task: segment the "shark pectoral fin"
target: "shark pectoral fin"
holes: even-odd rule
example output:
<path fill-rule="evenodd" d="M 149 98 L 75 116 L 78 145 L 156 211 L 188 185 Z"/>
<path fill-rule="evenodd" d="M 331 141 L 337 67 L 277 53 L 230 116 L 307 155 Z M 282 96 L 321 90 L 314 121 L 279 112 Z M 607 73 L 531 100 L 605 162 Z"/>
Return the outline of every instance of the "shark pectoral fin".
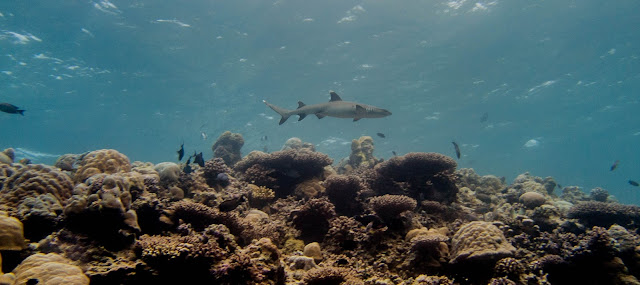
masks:
<path fill-rule="evenodd" d="M 330 102 L 341 101 L 342 101 L 341 97 L 336 93 L 334 91 L 330 91 L 330 95 L 331 97 Z"/>
<path fill-rule="evenodd" d="M 315 114 L 319 120 L 320 119 L 321 119 L 325 117 L 327 115 L 325 115 L 321 113 L 317 113 Z"/>
<path fill-rule="evenodd" d="M 304 119 L 307 115 L 308 114 L 299 114 L 299 117 L 298 121 L 300 121 Z"/>

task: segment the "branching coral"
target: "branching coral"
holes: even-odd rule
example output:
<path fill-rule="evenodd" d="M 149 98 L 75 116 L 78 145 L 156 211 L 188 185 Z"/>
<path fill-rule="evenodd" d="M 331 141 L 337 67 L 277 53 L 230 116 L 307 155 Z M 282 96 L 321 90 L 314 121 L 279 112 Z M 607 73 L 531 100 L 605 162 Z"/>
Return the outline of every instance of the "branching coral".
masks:
<path fill-rule="evenodd" d="M 218 138 L 214 144 L 213 143 L 212 149 L 215 158 L 222 158 L 227 165 L 232 166 L 241 159 L 241 149 L 244 144 L 244 140 L 241 134 L 235 133 L 231 133 L 230 131 L 226 131 L 221 135 Z"/>
<path fill-rule="evenodd" d="M 131 171 L 131 164 L 128 157 L 113 149 L 103 149 L 90 152 L 84 155 L 77 164 L 79 165 L 74 175 L 74 180 L 76 183 L 83 182 L 88 178 L 99 173 L 112 174 L 122 172 L 127 172 Z"/>
<path fill-rule="evenodd" d="M 402 213 L 406 211 L 410 211 L 414 210 L 417 205 L 416 199 L 401 195 L 388 195 L 373 197 L 369 202 L 370 206 L 375 213 L 384 220 L 389 221 L 395 219 Z"/>
<path fill-rule="evenodd" d="M 255 240 L 249 245 L 231 255 L 231 257 L 212 267 L 211 272 L 215 279 L 215 284 L 284 284 L 285 276 L 284 265 L 280 259 L 281 254 L 278 248 L 268 238 L 264 238 L 259 240 Z"/>
<path fill-rule="evenodd" d="M 264 186 L 259 186 L 252 184 L 248 184 L 247 188 L 249 189 L 249 201 L 252 206 L 258 208 L 264 207 L 268 202 L 272 201 L 275 197 L 275 192 L 271 189 Z"/>
<path fill-rule="evenodd" d="M 334 162 L 327 155 L 320 153 L 307 150 L 303 148 L 299 150 L 292 149 L 274 152 L 269 154 L 257 151 L 252 152 L 235 165 L 235 169 L 242 174 L 243 180 L 261 186 L 265 186 L 275 190 L 278 197 L 282 197 L 287 195 L 292 192 L 296 184 L 323 175 L 324 167 Z"/>
<path fill-rule="evenodd" d="M 364 185 L 357 176 L 349 175 L 331 175 L 324 180 L 325 191 L 330 201 L 335 205 L 337 213 L 347 215 L 353 215 L 362 211 L 362 206 L 357 200 L 358 193 L 364 189 Z"/>
<path fill-rule="evenodd" d="M 221 224 L 226 226 L 230 230 L 232 234 L 239 238 L 247 234 L 243 231 L 248 231 L 247 225 L 234 213 L 230 212 L 221 212 L 218 210 L 200 203 L 192 202 L 188 200 L 183 200 L 173 204 L 169 212 L 173 221 L 177 222 L 181 220 L 185 223 L 191 224 L 196 231 L 201 231 L 211 224 Z"/>
<path fill-rule="evenodd" d="M 375 166 L 375 170 L 377 174 L 371 182 L 371 188 L 381 194 L 387 193 L 396 194 L 401 194 L 405 193 L 415 198 L 422 197 L 427 200 L 432 200 L 447 203 L 454 201 L 458 190 L 453 173 L 457 164 L 452 158 L 438 153 L 409 153 L 403 156 L 397 156 Z"/>
<path fill-rule="evenodd" d="M 329 229 L 331 219 L 333 219 L 336 215 L 334 205 L 325 198 L 320 199 L 310 199 L 299 209 L 293 213 L 293 225 L 302 232 L 302 236 L 304 240 L 315 241 L 322 239 Z"/>

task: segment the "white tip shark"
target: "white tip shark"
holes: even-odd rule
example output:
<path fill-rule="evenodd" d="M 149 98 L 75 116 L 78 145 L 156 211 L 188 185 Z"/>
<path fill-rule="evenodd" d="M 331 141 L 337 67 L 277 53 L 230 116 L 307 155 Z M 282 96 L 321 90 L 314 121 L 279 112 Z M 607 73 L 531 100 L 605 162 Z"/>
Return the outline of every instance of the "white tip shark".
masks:
<path fill-rule="evenodd" d="M 298 115 L 299 117 L 298 122 L 310 114 L 315 114 L 320 120 L 326 116 L 341 118 L 353 118 L 353 121 L 357 121 L 362 118 L 379 118 L 388 116 L 392 114 L 390 111 L 384 109 L 369 105 L 353 102 L 343 101 L 338 94 L 333 91 L 330 91 L 331 98 L 329 102 L 325 103 L 310 105 L 306 105 L 302 102 L 298 100 L 298 108 L 295 110 L 289 110 L 271 104 L 263 100 L 265 104 L 276 112 L 282 117 L 278 124 L 282 125 L 291 115 Z"/>

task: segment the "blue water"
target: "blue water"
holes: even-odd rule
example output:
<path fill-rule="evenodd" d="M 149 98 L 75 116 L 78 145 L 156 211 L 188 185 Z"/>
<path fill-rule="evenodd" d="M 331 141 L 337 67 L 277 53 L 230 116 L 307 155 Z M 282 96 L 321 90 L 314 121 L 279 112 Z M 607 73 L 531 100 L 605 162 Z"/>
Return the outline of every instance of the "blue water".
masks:
<path fill-rule="evenodd" d="M 570 1 L 329 1 L 132 1 L 1 1 L 0 6 L 0 102 L 9 102 L 27 110 L 24 117 L 0 113 L 0 148 L 20 148 L 19 156 L 31 156 L 36 162 L 53 163 L 56 155 L 114 147 L 134 160 L 157 162 L 177 160 L 175 152 L 184 140 L 186 152 L 203 151 L 210 158 L 212 142 L 225 130 L 242 133 L 246 141 L 243 153 L 264 148 L 277 151 L 288 137 L 301 137 L 337 160 L 349 154 L 351 140 L 366 134 L 375 137 L 377 156 L 388 158 L 393 152 L 434 151 L 453 156 L 452 139 L 460 143 L 462 154 L 458 167 L 471 167 L 481 174 L 504 176 L 510 181 L 524 171 L 540 177 L 553 176 L 562 186 L 579 185 L 587 192 L 595 186 L 605 187 L 623 203 L 640 204 L 640 189 L 627 184 L 628 179 L 640 180 L 640 119 L 639 110 L 640 70 L 640 2 L 633 0 L 607 1 L 592 0 Z M 394 112 L 391 117 L 353 122 L 347 119 L 309 117 L 299 123 L 293 118 L 279 127 L 279 116 L 260 102 L 264 99 L 282 107 L 295 108 L 298 100 L 310 104 L 328 101 L 328 90 L 336 90 L 344 99 L 382 107 Z M 620 159 L 620 167 L 611 173 L 609 166 Z M 487 122 L 479 122 L 484 113 L 488 114 Z M 386 135 L 385 139 L 374 136 L 378 131 Z"/>

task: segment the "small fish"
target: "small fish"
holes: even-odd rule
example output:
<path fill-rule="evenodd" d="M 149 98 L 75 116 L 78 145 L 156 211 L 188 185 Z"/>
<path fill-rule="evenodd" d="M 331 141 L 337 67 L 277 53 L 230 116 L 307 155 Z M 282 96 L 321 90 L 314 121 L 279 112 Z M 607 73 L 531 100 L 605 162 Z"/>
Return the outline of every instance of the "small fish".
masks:
<path fill-rule="evenodd" d="M 184 143 L 182 143 L 180 148 L 177 152 L 179 161 L 181 161 L 184 156 Z"/>
<path fill-rule="evenodd" d="M 241 203 L 245 201 L 245 196 L 243 195 L 238 195 L 240 196 L 233 197 L 220 203 L 218 207 L 220 211 L 224 212 L 228 212 L 233 210 L 238 207 Z"/>
<path fill-rule="evenodd" d="M 481 116 L 480 121 L 482 123 L 483 123 L 487 121 L 489 116 L 487 112 L 486 112 Z"/>
<path fill-rule="evenodd" d="M 386 138 L 385 134 L 381 133 L 378 132 L 377 135 L 378 136 L 382 138 Z"/>
<path fill-rule="evenodd" d="M 23 116 L 24 116 L 23 112 L 26 110 L 22 110 L 18 107 L 8 103 L 0 103 L 0 111 L 7 113 L 14 114 L 19 114 Z"/>
<path fill-rule="evenodd" d="M 24 165 L 26 165 L 31 164 L 31 160 L 27 158 L 23 158 L 19 160 L 20 163 Z"/>
<path fill-rule="evenodd" d="M 398 156 L 397 155 L 396 151 L 392 151 L 392 153 L 394 156 Z"/>
<path fill-rule="evenodd" d="M 201 152 L 197 154 L 194 153 L 193 158 L 194 156 L 194 163 L 198 164 L 200 167 L 204 167 L 205 163 L 204 159 L 203 158 L 203 153 Z"/>
<path fill-rule="evenodd" d="M 190 156 L 187 161 L 185 167 L 184 165 L 183 172 L 187 174 L 188 174 L 192 172 L 192 169 L 190 165 L 191 161 L 191 156 Z"/>
<path fill-rule="evenodd" d="M 201 132 L 201 136 L 202 140 L 206 140 L 207 138 L 207 134 L 205 132 Z"/>
<path fill-rule="evenodd" d="M 640 186 L 640 184 L 637 182 L 633 180 L 629 180 L 628 183 L 633 186 L 637 186 L 636 187 Z"/>
<path fill-rule="evenodd" d="M 452 145 L 453 144 L 455 149 L 456 155 L 456 156 L 459 160 L 461 155 L 460 149 L 458 145 L 455 141 L 452 141 Z"/>
<path fill-rule="evenodd" d="M 557 184 L 558 189 L 562 189 L 563 188 L 561 184 Z"/>
<path fill-rule="evenodd" d="M 268 139 L 267 135 L 261 137 L 261 141 L 267 141 Z"/>
<path fill-rule="evenodd" d="M 610 171 L 614 171 L 618 166 L 619 162 L 619 160 L 616 160 L 610 168 Z"/>

